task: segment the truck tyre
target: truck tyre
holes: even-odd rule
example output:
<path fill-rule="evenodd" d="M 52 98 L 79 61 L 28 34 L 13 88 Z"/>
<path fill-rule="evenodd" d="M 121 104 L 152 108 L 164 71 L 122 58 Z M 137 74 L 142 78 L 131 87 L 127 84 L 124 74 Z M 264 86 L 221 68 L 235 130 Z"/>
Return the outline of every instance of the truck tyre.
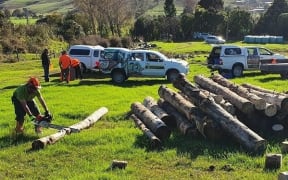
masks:
<path fill-rule="evenodd" d="M 174 68 L 173 70 L 169 70 L 167 73 L 167 79 L 170 83 L 171 82 L 175 81 L 179 74 L 180 73 L 176 70 Z"/>
<path fill-rule="evenodd" d="M 239 77 L 243 76 L 243 66 L 240 64 L 235 64 L 232 69 L 232 73 L 233 77 Z"/>
<path fill-rule="evenodd" d="M 112 81 L 115 83 L 120 84 L 124 82 L 126 79 L 127 81 L 127 78 L 124 72 L 120 70 L 114 70 L 111 74 Z"/>
<path fill-rule="evenodd" d="M 288 79 L 288 72 L 281 72 L 280 75 L 282 79 Z"/>

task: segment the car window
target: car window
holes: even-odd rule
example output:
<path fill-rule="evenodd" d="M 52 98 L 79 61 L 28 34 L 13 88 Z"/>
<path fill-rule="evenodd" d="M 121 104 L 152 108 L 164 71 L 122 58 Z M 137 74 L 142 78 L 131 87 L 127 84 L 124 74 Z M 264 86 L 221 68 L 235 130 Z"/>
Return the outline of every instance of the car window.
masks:
<path fill-rule="evenodd" d="M 224 52 L 225 55 L 240 55 L 241 53 L 241 48 L 238 48 L 235 47 L 231 48 L 226 48 Z"/>
<path fill-rule="evenodd" d="M 157 55 L 153 53 L 147 53 L 147 61 L 159 62 L 161 58 Z"/>
<path fill-rule="evenodd" d="M 72 49 L 69 51 L 69 55 L 76 55 L 89 56 L 90 52 L 90 50 L 88 49 Z"/>
<path fill-rule="evenodd" d="M 142 53 L 132 53 L 132 58 L 136 59 L 134 60 L 139 60 L 144 61 L 144 54 Z"/>
<path fill-rule="evenodd" d="M 99 51 L 100 50 L 94 50 L 93 57 L 99 57 L 99 53 L 100 55 Z"/>
<path fill-rule="evenodd" d="M 272 55 L 273 53 L 268 50 L 263 48 L 259 48 L 259 54 L 262 55 Z"/>

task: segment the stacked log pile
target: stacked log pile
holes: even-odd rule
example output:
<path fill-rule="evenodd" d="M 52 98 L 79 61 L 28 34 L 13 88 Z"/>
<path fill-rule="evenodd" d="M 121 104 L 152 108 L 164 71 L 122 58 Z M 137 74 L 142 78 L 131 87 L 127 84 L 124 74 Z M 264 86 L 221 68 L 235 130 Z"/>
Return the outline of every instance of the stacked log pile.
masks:
<path fill-rule="evenodd" d="M 169 138 L 172 129 L 176 127 L 185 135 L 196 135 L 200 134 L 204 137 L 213 140 L 224 140 L 229 137 L 249 151 L 249 152 L 258 153 L 264 152 L 267 143 L 265 139 L 271 135 L 280 134 L 287 132 L 288 116 L 287 110 L 288 106 L 288 97 L 282 93 L 278 93 L 247 84 L 237 85 L 219 75 L 214 75 L 210 78 L 205 77 L 200 75 L 194 76 L 194 84 L 188 81 L 184 75 L 180 74 L 173 83 L 173 86 L 180 91 L 177 92 L 163 85 L 159 87 L 158 92 L 160 99 L 157 101 L 150 97 L 145 98 L 143 104 L 136 102 L 131 105 L 132 119 L 137 119 L 145 125 L 145 128 L 141 127 L 138 123 L 134 123 L 142 130 L 146 128 L 151 130 L 149 135 L 147 135 L 153 144 L 155 144 L 155 137 L 158 137 L 156 144 L 161 144 L 160 142 Z"/>

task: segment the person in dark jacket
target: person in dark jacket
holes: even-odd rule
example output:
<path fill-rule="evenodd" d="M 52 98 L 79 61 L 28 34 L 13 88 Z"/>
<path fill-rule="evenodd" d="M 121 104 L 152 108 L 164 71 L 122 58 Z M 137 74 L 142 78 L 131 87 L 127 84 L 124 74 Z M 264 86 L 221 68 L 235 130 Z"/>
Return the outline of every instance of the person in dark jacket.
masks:
<path fill-rule="evenodd" d="M 41 55 L 42 65 L 42 66 L 44 70 L 44 74 L 45 82 L 49 82 L 49 74 L 50 58 L 48 53 L 48 49 L 44 49 Z"/>

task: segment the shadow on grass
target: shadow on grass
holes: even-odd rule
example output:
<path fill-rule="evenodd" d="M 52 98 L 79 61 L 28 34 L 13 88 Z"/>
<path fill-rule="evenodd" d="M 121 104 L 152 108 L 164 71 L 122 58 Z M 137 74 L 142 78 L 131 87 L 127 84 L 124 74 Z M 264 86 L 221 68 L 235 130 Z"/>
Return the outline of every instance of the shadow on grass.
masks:
<path fill-rule="evenodd" d="M 28 142 L 31 142 L 36 139 L 40 137 L 33 135 L 35 136 L 24 134 L 17 134 L 13 132 L 11 135 L 4 136 L 0 138 L 0 149 L 9 147 L 13 146 L 17 146 Z"/>

